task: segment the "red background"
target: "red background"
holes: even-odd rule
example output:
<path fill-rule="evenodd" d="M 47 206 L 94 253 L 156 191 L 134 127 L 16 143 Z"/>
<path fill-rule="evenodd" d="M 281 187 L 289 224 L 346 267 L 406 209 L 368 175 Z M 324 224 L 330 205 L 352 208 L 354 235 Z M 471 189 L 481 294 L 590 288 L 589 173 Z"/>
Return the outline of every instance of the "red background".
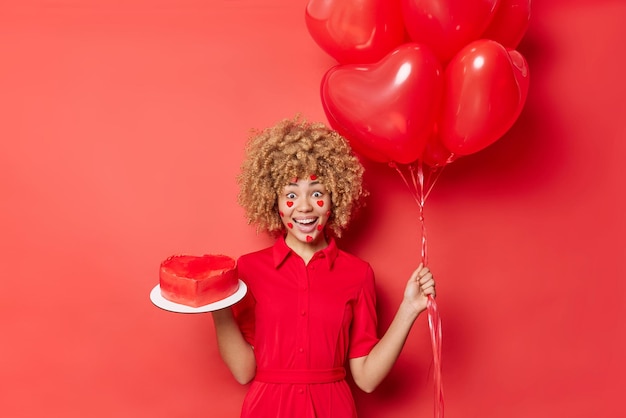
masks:
<path fill-rule="evenodd" d="M 0 1 L 0 259 L 2 275 L 0 290 L 0 406 L 5 417 L 236 417 L 246 388 L 236 384 L 218 358 L 210 315 L 171 314 L 152 306 L 147 294 L 158 281 L 158 262 L 172 253 L 220 252 L 236 256 L 270 243 L 246 224 L 236 201 L 236 175 L 248 132 L 301 112 L 307 119 L 325 121 L 318 91 L 323 73 L 335 63 L 315 44 L 304 25 L 304 0 L 92 0 Z M 620 0 L 534 0 L 530 27 L 519 49 L 530 63 L 531 81 L 527 105 L 514 127 L 494 145 L 447 166 L 426 205 L 430 265 L 438 280 L 438 301 L 443 323 L 443 375 L 447 417 L 624 417 L 626 326 L 624 270 L 624 137 L 625 58 L 620 50 L 626 35 L 626 4 Z M 366 178 L 372 193 L 367 209 L 342 246 L 371 262 L 377 274 L 382 329 L 388 324 L 401 296 L 403 283 L 419 259 L 417 206 L 397 174 L 384 165 L 368 164 Z M 425 315 L 419 319 L 393 372 L 374 394 L 356 394 L 361 417 L 425 417 L 433 415 L 432 355 Z"/>

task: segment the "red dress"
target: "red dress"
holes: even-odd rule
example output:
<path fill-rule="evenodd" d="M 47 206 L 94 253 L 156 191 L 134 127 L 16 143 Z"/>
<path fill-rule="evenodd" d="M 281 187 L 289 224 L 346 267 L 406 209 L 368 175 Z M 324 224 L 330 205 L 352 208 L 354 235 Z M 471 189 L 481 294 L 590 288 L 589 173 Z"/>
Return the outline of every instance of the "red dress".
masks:
<path fill-rule="evenodd" d="M 240 257 L 238 264 L 240 278 L 247 284 L 249 292 L 245 299 L 235 306 L 235 315 L 245 337 L 254 347 L 257 367 L 256 376 L 244 401 L 241 418 L 354 418 L 356 414 L 353 398 L 349 387 L 344 378 L 346 359 L 366 356 L 377 342 L 376 296 L 373 272 L 369 264 L 337 248 L 335 241 L 331 240 L 327 248 L 316 253 L 306 266 L 301 258 L 290 250 L 282 237 L 272 247 Z"/>

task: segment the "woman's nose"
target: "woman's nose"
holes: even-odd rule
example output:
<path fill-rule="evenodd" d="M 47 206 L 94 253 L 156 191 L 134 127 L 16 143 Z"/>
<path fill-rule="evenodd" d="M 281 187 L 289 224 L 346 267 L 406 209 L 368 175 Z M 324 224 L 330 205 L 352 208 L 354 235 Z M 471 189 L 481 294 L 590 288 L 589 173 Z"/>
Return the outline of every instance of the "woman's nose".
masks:
<path fill-rule="evenodd" d="M 313 209 L 313 205 L 311 201 L 309 199 L 303 198 L 298 201 L 297 208 L 300 211 L 310 211 Z"/>

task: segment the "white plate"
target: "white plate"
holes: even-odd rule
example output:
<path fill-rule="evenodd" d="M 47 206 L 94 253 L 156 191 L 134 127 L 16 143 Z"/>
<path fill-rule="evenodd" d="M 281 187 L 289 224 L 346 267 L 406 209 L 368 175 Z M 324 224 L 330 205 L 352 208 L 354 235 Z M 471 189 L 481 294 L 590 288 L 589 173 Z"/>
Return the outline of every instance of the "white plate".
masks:
<path fill-rule="evenodd" d="M 241 280 L 239 280 L 239 286 L 237 291 L 233 294 L 224 299 L 205 305 L 198 307 L 193 307 L 173 302 L 166 299 L 161 295 L 160 285 L 157 284 L 150 293 L 150 298 L 154 305 L 165 310 L 178 313 L 202 313 L 209 312 L 225 308 L 231 306 L 241 300 L 245 295 L 247 291 L 247 285 Z"/>

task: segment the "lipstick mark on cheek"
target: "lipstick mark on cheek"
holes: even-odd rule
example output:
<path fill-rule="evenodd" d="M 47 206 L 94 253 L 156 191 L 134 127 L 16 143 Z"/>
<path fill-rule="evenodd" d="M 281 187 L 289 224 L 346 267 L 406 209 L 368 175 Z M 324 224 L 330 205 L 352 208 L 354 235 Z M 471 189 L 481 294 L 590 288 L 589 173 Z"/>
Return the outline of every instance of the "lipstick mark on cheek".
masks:
<path fill-rule="evenodd" d="M 292 201 L 287 201 L 286 204 L 290 209 L 293 205 L 295 203 Z"/>
<path fill-rule="evenodd" d="M 319 224 L 317 227 L 318 232 L 319 231 L 322 231 L 323 229 L 323 225 Z"/>
<path fill-rule="evenodd" d="M 279 211 L 279 213 L 280 217 L 284 217 L 284 213 L 281 211 Z"/>
<path fill-rule="evenodd" d="M 306 237 L 306 241 L 308 242 L 312 242 L 313 240 L 313 238 L 311 236 L 307 235 Z"/>
<path fill-rule="evenodd" d="M 293 224 L 292 223 L 288 223 L 287 226 L 291 229 L 293 229 Z"/>
<path fill-rule="evenodd" d="M 323 207 L 324 206 L 324 202 L 323 200 L 319 200 L 318 199 L 317 204 L 319 207 Z"/>

